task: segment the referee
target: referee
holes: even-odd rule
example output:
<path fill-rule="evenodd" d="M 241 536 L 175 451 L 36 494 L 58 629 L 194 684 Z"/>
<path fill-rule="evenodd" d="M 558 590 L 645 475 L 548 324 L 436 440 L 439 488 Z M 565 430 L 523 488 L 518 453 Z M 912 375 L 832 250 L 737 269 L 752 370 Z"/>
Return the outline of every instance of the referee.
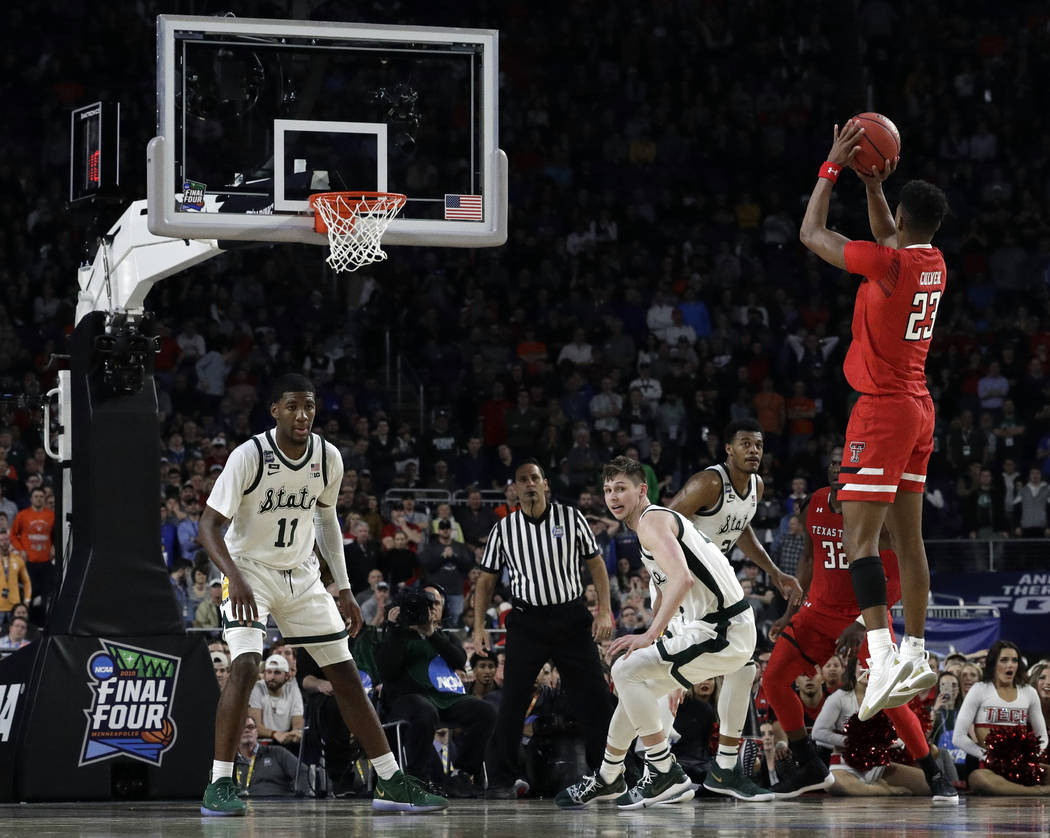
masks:
<path fill-rule="evenodd" d="M 519 464 L 514 476 L 521 508 L 495 524 L 487 541 L 475 595 L 474 636 L 477 648 L 486 649 L 490 643 L 484 620 L 496 583 L 504 567 L 509 571 L 512 608 L 506 617 L 506 652 L 503 694 L 488 761 L 490 792 L 495 796 L 521 796 L 529 789 L 520 779 L 518 753 L 526 713 L 538 672 L 549 658 L 556 664 L 575 719 L 584 727 L 588 765 L 596 768 L 602 760 L 610 711 L 610 699 L 596 643 L 612 636 L 612 621 L 608 578 L 604 561 L 583 514 L 570 506 L 548 501 L 549 485 L 541 465 L 533 458 Z M 599 612 L 594 619 L 584 603 L 581 573 L 585 561 L 597 590 Z"/>

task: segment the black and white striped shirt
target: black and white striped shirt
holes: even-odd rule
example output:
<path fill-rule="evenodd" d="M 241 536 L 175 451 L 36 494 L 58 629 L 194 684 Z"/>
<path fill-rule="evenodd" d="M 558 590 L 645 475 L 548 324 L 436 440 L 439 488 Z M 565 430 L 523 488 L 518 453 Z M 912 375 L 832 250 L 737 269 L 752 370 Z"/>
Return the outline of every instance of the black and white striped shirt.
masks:
<path fill-rule="evenodd" d="M 489 536 L 481 566 L 487 572 L 500 573 L 504 567 L 508 568 L 512 596 L 532 605 L 543 606 L 570 602 L 583 596 L 581 569 L 583 562 L 601 553 L 584 515 L 576 509 L 557 502 L 551 502 L 541 518 L 530 518 L 520 509 L 494 524 Z"/>

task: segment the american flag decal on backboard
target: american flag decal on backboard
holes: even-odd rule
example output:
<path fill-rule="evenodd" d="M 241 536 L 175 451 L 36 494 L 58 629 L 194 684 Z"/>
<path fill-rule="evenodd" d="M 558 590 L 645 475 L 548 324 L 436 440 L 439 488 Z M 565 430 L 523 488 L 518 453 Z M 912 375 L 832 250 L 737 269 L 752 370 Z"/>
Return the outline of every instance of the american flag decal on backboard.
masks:
<path fill-rule="evenodd" d="M 482 195 L 469 195 L 445 194 L 444 215 L 445 220 L 459 220 L 482 221 Z"/>

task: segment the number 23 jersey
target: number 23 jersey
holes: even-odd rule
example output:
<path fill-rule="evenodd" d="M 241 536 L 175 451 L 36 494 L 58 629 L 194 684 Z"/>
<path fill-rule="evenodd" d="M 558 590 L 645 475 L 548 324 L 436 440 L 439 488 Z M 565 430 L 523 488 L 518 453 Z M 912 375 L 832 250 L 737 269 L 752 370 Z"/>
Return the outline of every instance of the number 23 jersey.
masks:
<path fill-rule="evenodd" d="M 932 338 L 937 311 L 946 286 L 947 273 L 943 256 L 939 250 L 927 244 L 896 249 L 864 241 L 851 241 L 844 248 L 845 263 L 848 272 L 866 277 L 857 289 L 852 325 L 852 340 L 844 364 L 844 373 L 851 387 L 858 392 L 873 395 L 902 394 L 922 397 L 928 393 L 925 371 L 925 362 Z"/>
<path fill-rule="evenodd" d="M 206 503 L 224 517 L 232 520 L 224 539 L 232 558 L 250 559 L 280 570 L 290 570 L 306 563 L 312 554 L 314 543 L 313 517 L 317 503 L 330 507 L 337 502 L 343 472 L 341 457 L 337 449 L 316 434 L 311 434 L 305 453 L 300 460 L 289 460 L 278 447 L 272 429 L 250 439 L 233 450 Z"/>
<path fill-rule="evenodd" d="M 813 561 L 812 577 L 804 606 L 818 612 L 854 620 L 860 612 L 855 595 L 843 545 L 843 516 L 832 509 L 829 501 L 830 487 L 824 487 L 814 492 L 807 507 L 805 524 L 812 543 Z M 900 597 L 900 584 L 897 558 L 893 550 L 880 550 L 887 579 L 887 602 L 892 606 Z"/>

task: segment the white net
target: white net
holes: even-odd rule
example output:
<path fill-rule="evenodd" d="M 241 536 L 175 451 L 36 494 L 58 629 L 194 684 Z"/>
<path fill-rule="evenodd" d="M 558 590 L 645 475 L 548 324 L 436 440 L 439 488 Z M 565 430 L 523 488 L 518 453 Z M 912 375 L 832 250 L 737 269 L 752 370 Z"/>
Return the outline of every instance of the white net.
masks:
<path fill-rule="evenodd" d="M 326 227 L 331 252 L 326 262 L 335 272 L 352 272 L 364 265 L 385 260 L 387 255 L 380 246 L 382 237 L 390 222 L 405 204 L 406 196 L 395 193 L 382 193 L 366 196 L 359 193 L 325 193 L 311 197 L 311 202 Z"/>

